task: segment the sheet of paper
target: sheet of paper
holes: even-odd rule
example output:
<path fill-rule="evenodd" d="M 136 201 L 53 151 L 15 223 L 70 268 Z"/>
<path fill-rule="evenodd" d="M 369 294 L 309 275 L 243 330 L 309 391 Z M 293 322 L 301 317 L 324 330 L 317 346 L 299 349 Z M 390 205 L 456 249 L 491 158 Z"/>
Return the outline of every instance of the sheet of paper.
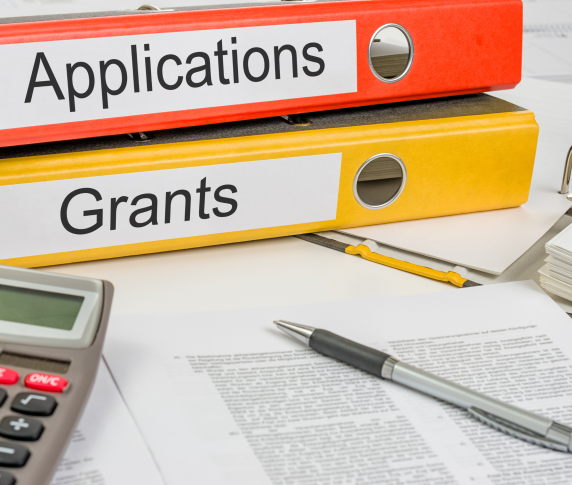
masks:
<path fill-rule="evenodd" d="M 260 484 L 409 483 L 432 485 L 569 484 L 572 480 L 570 455 L 537 447 L 500 433 L 470 418 L 465 411 L 381 379 L 319 354 L 274 328 L 272 321 L 279 318 L 328 329 L 493 396 L 572 425 L 572 328 L 569 317 L 532 282 L 519 282 L 422 295 L 359 299 L 307 305 L 182 314 L 126 315 L 113 318 L 104 353 L 120 389 L 160 467 L 167 485 L 195 483 L 256 485 Z"/>
<path fill-rule="evenodd" d="M 100 366 L 93 390 L 83 415 L 64 456 L 52 480 L 51 485 L 125 485 L 130 483 L 140 485 L 165 485 L 149 451 L 112 378 L 106 365 L 103 361 Z"/>
<path fill-rule="evenodd" d="M 523 58 L 523 76 L 557 80 L 572 80 L 572 0 L 544 1 L 524 0 Z"/>
<path fill-rule="evenodd" d="M 564 84 L 533 79 L 525 79 L 513 90 L 495 92 L 491 94 L 529 109 L 534 112 L 540 128 L 540 132 L 533 178 L 528 202 L 518 208 L 370 226 L 344 230 L 344 232 L 377 241 L 385 244 L 493 274 L 500 274 L 534 244 L 570 207 L 570 202 L 559 193 L 566 156 L 572 144 L 572 86 Z"/>

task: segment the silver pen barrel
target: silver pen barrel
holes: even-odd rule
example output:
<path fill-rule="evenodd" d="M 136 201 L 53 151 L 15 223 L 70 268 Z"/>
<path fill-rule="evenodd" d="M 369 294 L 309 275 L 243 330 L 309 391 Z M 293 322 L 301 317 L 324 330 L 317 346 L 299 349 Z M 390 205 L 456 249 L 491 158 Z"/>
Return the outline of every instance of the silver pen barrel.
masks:
<path fill-rule="evenodd" d="M 552 420 L 487 396 L 397 360 L 390 356 L 385 362 L 382 368 L 381 376 L 385 378 L 466 409 L 474 417 L 500 431 L 534 444 L 565 452 L 572 452 L 572 428 Z"/>
<path fill-rule="evenodd" d="M 466 409 L 471 416 L 499 431 L 537 445 L 565 452 L 572 452 L 572 428 L 542 416 L 487 396 L 402 362 L 383 352 L 357 343 L 325 330 L 285 321 L 280 320 L 273 322 L 285 332 L 319 352 L 351 365 L 376 376 L 396 382 L 410 388 L 460 407 Z"/>
<path fill-rule="evenodd" d="M 391 380 L 413 389 L 438 398 L 466 409 L 473 407 L 529 430 L 542 436 L 546 436 L 553 422 L 552 420 L 487 396 L 405 363 L 398 361 L 393 366 L 393 370 L 391 374 Z"/>

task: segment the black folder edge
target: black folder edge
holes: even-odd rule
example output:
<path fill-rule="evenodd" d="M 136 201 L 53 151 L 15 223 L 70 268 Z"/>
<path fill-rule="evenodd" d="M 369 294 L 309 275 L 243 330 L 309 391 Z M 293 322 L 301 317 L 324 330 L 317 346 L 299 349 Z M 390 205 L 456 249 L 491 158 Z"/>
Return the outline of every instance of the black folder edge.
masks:
<path fill-rule="evenodd" d="M 179 128 L 146 132 L 143 141 L 139 133 L 132 137 L 127 134 L 6 147 L 0 148 L 0 160 L 27 157 L 112 149 L 186 142 L 287 133 L 305 132 L 317 130 L 429 120 L 527 111 L 527 109 L 487 94 L 467 95 L 397 103 L 314 112 L 303 115 L 303 119 L 310 123 L 292 124 L 280 116 L 275 117 Z"/>

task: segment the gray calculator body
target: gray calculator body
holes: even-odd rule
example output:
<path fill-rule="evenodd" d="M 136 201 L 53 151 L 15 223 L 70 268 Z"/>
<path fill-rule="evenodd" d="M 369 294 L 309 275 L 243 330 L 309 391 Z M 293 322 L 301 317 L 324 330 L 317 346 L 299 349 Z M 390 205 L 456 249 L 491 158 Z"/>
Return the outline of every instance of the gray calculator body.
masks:
<path fill-rule="evenodd" d="M 48 485 L 57 467 L 77 424 L 92 388 L 99 364 L 111 306 L 113 287 L 110 282 L 5 266 L 0 266 L 0 402 L 0 485 Z"/>

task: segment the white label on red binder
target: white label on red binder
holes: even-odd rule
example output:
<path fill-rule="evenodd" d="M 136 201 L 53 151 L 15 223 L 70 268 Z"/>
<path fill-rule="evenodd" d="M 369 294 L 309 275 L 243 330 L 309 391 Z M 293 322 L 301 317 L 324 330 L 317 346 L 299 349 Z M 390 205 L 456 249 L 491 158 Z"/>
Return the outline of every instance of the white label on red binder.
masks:
<path fill-rule="evenodd" d="M 0 93 L 0 112 L 7 114 L 0 117 L 0 129 L 6 129 L 159 113 L 357 92 L 356 28 L 354 20 L 340 21 L 109 37 L 0 45 Z"/>
<path fill-rule="evenodd" d="M 12 185 L 0 186 L 0 227 L 4 228 L 0 248 L 0 259 L 5 259 L 179 238 L 332 220 L 336 218 L 342 153 L 328 154 L 132 173 Z"/>

